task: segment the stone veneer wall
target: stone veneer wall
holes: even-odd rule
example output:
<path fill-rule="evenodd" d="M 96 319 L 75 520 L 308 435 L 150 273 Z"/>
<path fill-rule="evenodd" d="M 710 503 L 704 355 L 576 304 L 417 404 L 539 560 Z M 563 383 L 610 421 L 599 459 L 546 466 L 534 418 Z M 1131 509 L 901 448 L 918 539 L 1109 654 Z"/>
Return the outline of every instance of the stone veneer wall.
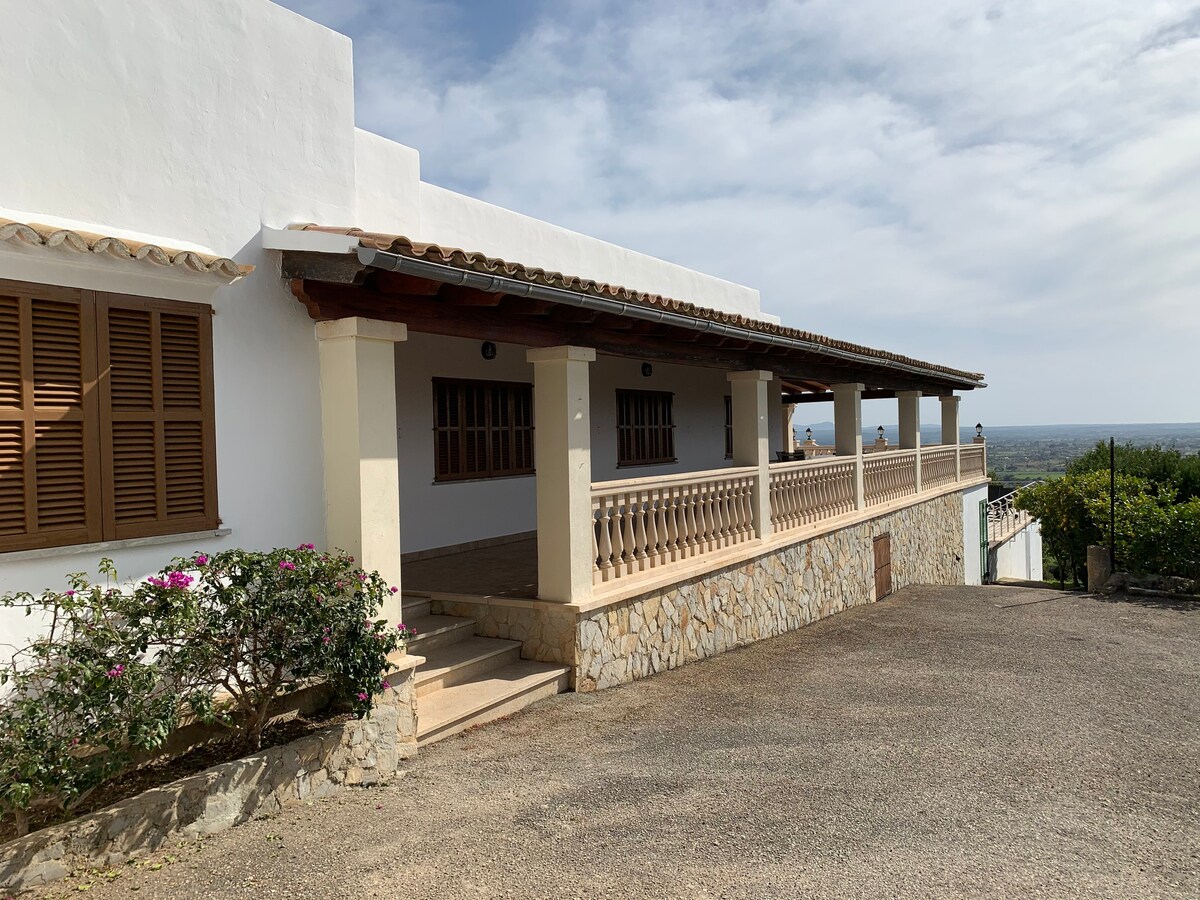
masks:
<path fill-rule="evenodd" d="M 66 877 L 77 866 L 114 866 L 175 841 L 223 831 L 257 816 L 275 814 L 287 803 L 329 796 L 347 785 L 373 785 L 395 775 L 400 760 L 416 754 L 415 665 L 406 665 L 387 677 L 393 689 L 379 698 L 370 717 L 330 727 L 290 743 L 217 766 L 112 805 L 100 811 L 0 845 L 0 891 L 13 892 Z"/>
<path fill-rule="evenodd" d="M 807 540 L 770 551 L 753 559 L 579 615 L 575 669 L 575 688 L 583 692 L 619 685 L 796 629 L 846 609 L 875 601 L 872 538 L 887 531 L 892 535 L 892 578 L 894 591 L 912 584 L 964 584 L 962 498 L 957 491 Z"/>

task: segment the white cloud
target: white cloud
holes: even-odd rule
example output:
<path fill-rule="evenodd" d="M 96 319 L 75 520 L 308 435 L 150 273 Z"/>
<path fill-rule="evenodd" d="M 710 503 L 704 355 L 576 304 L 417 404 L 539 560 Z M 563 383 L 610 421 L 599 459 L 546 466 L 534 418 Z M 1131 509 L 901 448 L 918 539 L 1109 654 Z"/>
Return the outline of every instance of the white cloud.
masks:
<path fill-rule="evenodd" d="M 427 179 L 527 213 L 760 288 L 766 307 L 794 325 L 986 372 L 993 387 L 968 401 L 965 416 L 1000 422 L 1200 420 L 1190 357 L 1200 333 L 1200 101 L 1194 74 L 1200 66 L 1200 9 L 1187 2 L 1128 3 L 1124 0 L 998 0 L 989 5 L 951 0 L 758 0 L 748 3 L 578 0 L 506 6 L 525 13 L 498 47 L 478 9 L 426 1 L 294 0 L 287 5 L 355 36 L 360 125 L 420 149 Z"/>

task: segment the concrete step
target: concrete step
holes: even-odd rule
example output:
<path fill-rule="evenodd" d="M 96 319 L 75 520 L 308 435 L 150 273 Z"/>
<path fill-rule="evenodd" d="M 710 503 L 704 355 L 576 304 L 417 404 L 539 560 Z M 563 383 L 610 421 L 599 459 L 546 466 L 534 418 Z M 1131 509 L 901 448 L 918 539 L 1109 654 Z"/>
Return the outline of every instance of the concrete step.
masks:
<path fill-rule="evenodd" d="M 456 643 L 432 650 L 426 657 L 426 662 L 419 668 L 416 678 L 416 693 L 419 698 L 439 690 L 482 677 L 490 671 L 519 661 L 521 642 L 483 637 L 471 637 Z"/>
<path fill-rule="evenodd" d="M 567 690 L 569 668 L 553 664 L 524 660 L 497 669 L 477 679 L 434 691 L 418 701 L 418 746 L 425 746 L 468 728 L 508 716 L 537 701 Z"/>
<path fill-rule="evenodd" d="M 408 649 L 410 653 L 427 657 L 432 651 L 467 639 L 475 635 L 477 625 L 473 619 L 447 616 L 426 614 L 417 616 L 411 619 L 405 618 L 404 623 L 407 627 L 416 630 L 416 636 L 409 640 Z"/>
<path fill-rule="evenodd" d="M 402 592 L 402 620 L 407 623 L 414 618 L 431 615 L 431 601 L 430 596 L 416 593 Z"/>

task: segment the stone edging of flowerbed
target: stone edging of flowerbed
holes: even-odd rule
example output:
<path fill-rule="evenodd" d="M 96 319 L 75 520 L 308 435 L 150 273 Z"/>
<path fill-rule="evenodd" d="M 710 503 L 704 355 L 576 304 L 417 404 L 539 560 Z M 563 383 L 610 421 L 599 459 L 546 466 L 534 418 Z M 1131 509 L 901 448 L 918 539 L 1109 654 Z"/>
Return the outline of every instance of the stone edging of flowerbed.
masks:
<path fill-rule="evenodd" d="M 404 656 L 395 661 L 399 667 L 387 677 L 392 689 L 379 697 L 369 719 L 355 720 L 327 728 L 284 745 L 222 764 L 111 805 L 102 810 L 59 825 L 52 826 L 0 845 L 0 891 L 16 891 L 64 878 L 79 866 L 113 866 L 176 841 L 220 832 L 257 816 L 276 814 L 289 803 L 331 796 L 345 786 L 381 784 L 396 773 L 400 760 L 416 755 L 415 668 L 425 660 L 418 656 Z"/>

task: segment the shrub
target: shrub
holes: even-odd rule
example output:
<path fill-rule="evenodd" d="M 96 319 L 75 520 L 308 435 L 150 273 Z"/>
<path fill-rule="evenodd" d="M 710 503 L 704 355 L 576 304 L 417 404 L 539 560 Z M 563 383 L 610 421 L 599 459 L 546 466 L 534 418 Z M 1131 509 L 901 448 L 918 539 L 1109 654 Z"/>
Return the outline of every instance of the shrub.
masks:
<path fill-rule="evenodd" d="M 1149 482 L 1155 492 L 1162 488 L 1168 488 L 1181 500 L 1185 501 L 1200 497 L 1200 454 L 1183 455 L 1179 450 L 1160 446 L 1139 447 L 1128 443 L 1114 447 L 1117 471 Z M 1071 461 L 1067 468 L 1067 474 L 1078 475 L 1099 471 L 1107 472 L 1110 465 L 1110 454 L 1108 442 L 1100 441 L 1089 451 Z"/>
<path fill-rule="evenodd" d="M 374 697 L 387 688 L 385 677 L 392 667 L 387 657 L 405 645 L 408 631 L 375 618 L 385 598 L 394 592 L 377 573 L 365 573 L 345 553 L 319 553 L 308 543 L 297 549 L 262 552 L 235 550 L 177 560 L 138 589 L 144 603 L 172 626 L 160 639 L 164 647 L 162 665 L 173 681 L 191 686 L 187 697 L 195 714 L 204 721 L 223 721 L 234 727 L 252 749 L 260 748 L 262 732 L 276 699 L 308 679 L 322 679 L 358 714 L 368 714 Z"/>
<path fill-rule="evenodd" d="M 1116 549 L 1119 566 L 1137 574 L 1170 575 L 1200 578 L 1200 498 L 1178 503 L 1174 488 L 1166 482 L 1157 482 L 1119 473 L 1116 480 Z M 1086 567 L 1086 552 L 1089 545 L 1107 545 L 1109 538 L 1109 471 L 1092 470 L 1073 474 L 1024 489 L 1017 497 L 1016 504 L 1039 519 L 1045 547 L 1059 563 L 1061 575 L 1076 580 Z"/>
<path fill-rule="evenodd" d="M 14 817 L 18 834 L 27 834 L 30 813 L 44 807 L 68 811 L 83 801 L 99 785 L 127 767 L 136 753 L 159 748 L 177 724 L 178 696 L 163 685 L 150 647 L 148 620 L 132 597 L 108 586 L 89 585 L 83 573 L 68 576 L 69 588 L 60 592 L 48 590 L 39 597 L 26 593 L 0 595 L 0 606 L 25 609 L 27 615 L 37 614 L 46 621 L 45 633 L 22 647 L 0 666 L 0 809 Z M 113 585 L 117 575 L 110 560 L 101 561 L 101 572 Z"/>

